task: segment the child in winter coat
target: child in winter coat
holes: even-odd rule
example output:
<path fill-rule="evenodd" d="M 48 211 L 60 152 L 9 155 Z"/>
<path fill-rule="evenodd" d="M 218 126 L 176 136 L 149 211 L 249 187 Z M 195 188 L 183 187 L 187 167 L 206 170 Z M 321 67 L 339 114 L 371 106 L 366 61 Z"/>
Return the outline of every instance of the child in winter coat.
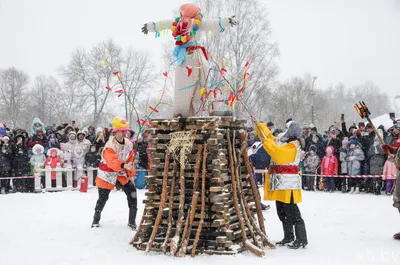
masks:
<path fill-rule="evenodd" d="M 352 138 L 349 143 L 348 148 L 346 159 L 348 175 L 353 176 L 360 175 L 361 173 L 361 163 L 364 159 L 365 158 L 364 153 L 360 147 L 358 145 L 358 141 L 354 138 Z M 351 187 L 350 193 L 359 193 L 361 183 L 361 179 L 351 178 L 349 179 L 349 183 L 350 189 Z"/>
<path fill-rule="evenodd" d="M 101 160 L 101 157 L 97 151 L 96 153 L 96 145 L 94 144 L 92 144 L 90 148 L 90 152 L 85 155 L 85 167 L 88 168 L 98 168 Z M 93 177 L 94 175 L 93 182 L 94 187 L 97 174 L 97 170 L 93 170 Z"/>
<path fill-rule="evenodd" d="M 306 157 L 304 161 L 305 173 L 307 175 L 317 174 L 317 171 L 320 165 L 320 159 L 316 153 L 316 148 L 313 144 L 309 149 L 308 155 Z M 314 191 L 314 186 L 315 176 L 306 176 L 306 180 L 305 189 L 312 191 Z"/>
<path fill-rule="evenodd" d="M 321 174 L 323 175 L 332 176 L 332 177 L 325 177 L 325 191 L 332 192 L 336 189 L 335 188 L 333 176 L 338 176 L 338 161 L 334 154 L 334 147 L 330 146 L 329 145 L 326 149 L 326 155 L 323 159 L 321 165 Z"/>
<path fill-rule="evenodd" d="M 386 180 L 386 194 L 389 195 L 390 195 L 392 190 L 395 183 L 396 177 L 398 173 L 398 170 L 394 162 L 394 156 L 390 154 L 386 162 L 385 163 L 383 170 L 383 180 Z"/>
<path fill-rule="evenodd" d="M 43 167 L 45 163 L 46 159 L 45 155 L 44 154 L 44 148 L 42 145 L 38 144 L 36 144 L 32 149 L 33 154 L 30 160 L 30 164 L 34 167 Z M 45 181 L 44 174 L 41 174 L 41 182 L 44 188 L 45 184 Z"/>
<path fill-rule="evenodd" d="M 60 150 L 56 148 L 50 148 L 47 153 L 48 157 L 45 162 L 46 167 L 49 167 L 53 169 L 61 167 L 62 163 L 62 162 L 59 156 L 60 156 Z M 51 172 L 51 185 L 52 187 L 56 187 L 56 172 Z"/>
<path fill-rule="evenodd" d="M 341 163 L 340 168 L 340 174 L 343 175 L 347 175 L 348 172 L 347 167 L 346 156 L 347 158 L 347 151 L 348 151 L 347 147 L 349 143 L 349 141 L 347 137 L 345 137 L 342 142 L 342 146 L 340 150 L 340 154 L 339 158 Z M 344 193 L 348 191 L 347 188 L 347 183 L 346 185 L 347 180 L 346 178 L 342 178 L 342 183 L 341 188 L 342 186 L 342 192 Z"/>
<path fill-rule="evenodd" d="M 52 148 L 60 149 L 60 144 L 59 146 L 58 140 L 55 134 L 51 134 L 47 137 L 47 141 L 45 145 L 45 153 L 49 153 L 47 152 Z"/>

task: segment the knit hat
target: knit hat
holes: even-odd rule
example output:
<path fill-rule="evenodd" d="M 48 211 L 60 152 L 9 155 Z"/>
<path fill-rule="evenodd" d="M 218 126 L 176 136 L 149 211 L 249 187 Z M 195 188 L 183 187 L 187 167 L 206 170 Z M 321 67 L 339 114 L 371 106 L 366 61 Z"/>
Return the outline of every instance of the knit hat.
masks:
<path fill-rule="evenodd" d="M 353 145 L 357 146 L 358 144 L 358 140 L 354 138 L 352 138 L 349 143 L 349 145 L 355 144 Z"/>
<path fill-rule="evenodd" d="M 36 134 L 42 133 L 43 135 L 43 131 L 39 129 L 37 131 L 36 129 Z"/>
<path fill-rule="evenodd" d="M 0 136 L 2 136 L 6 135 L 7 132 L 5 128 L 0 128 Z"/>
<path fill-rule="evenodd" d="M 271 122 L 268 122 L 267 125 L 267 127 L 273 127 L 275 125 Z"/>
<path fill-rule="evenodd" d="M 342 142 L 342 145 L 347 145 L 349 142 L 348 138 L 344 138 Z"/>
<path fill-rule="evenodd" d="M 131 129 L 128 126 L 128 122 L 124 119 L 117 117 L 116 117 L 112 120 L 111 124 L 113 128 L 113 132 L 120 131 L 128 131 Z"/>
<path fill-rule="evenodd" d="M 291 121 L 287 131 L 280 137 L 280 141 L 282 142 L 286 142 L 290 140 L 296 139 L 300 139 L 302 130 L 300 124 L 296 122 Z"/>
<path fill-rule="evenodd" d="M 50 134 L 48 137 L 49 141 L 51 139 L 57 139 L 55 135 L 56 134 Z"/>
<path fill-rule="evenodd" d="M 312 132 L 313 131 L 318 132 L 316 127 L 311 127 Z"/>

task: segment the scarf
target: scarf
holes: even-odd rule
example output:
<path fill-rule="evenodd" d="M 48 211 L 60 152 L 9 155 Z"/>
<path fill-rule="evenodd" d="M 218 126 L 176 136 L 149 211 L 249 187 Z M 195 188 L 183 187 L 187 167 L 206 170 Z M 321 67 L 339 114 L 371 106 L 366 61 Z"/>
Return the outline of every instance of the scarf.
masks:
<path fill-rule="evenodd" d="M 330 163 L 334 163 L 335 162 L 334 159 L 334 155 L 332 154 L 330 155 L 326 155 L 325 163 L 324 167 L 327 168 L 328 168 Z"/>

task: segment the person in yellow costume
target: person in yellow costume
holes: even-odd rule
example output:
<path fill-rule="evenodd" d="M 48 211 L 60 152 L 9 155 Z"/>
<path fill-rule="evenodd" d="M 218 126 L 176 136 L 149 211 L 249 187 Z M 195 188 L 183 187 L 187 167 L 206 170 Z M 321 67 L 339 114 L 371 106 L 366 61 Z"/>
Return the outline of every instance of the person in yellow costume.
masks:
<path fill-rule="evenodd" d="M 272 201 L 276 201 L 276 205 L 278 216 L 283 225 L 284 234 L 284 238 L 275 244 L 286 246 L 292 249 L 304 248 L 308 243 L 306 230 L 304 221 L 301 216 L 297 203 L 302 202 L 301 177 L 299 173 L 299 165 L 301 154 L 301 145 L 299 140 L 301 136 L 302 128 L 297 122 L 289 121 L 287 125 L 288 130 L 281 134 L 276 140 L 268 128 L 264 123 L 258 123 L 255 129 L 258 136 L 262 143 L 264 148 L 271 157 L 271 163 L 264 187 L 264 200 Z"/>

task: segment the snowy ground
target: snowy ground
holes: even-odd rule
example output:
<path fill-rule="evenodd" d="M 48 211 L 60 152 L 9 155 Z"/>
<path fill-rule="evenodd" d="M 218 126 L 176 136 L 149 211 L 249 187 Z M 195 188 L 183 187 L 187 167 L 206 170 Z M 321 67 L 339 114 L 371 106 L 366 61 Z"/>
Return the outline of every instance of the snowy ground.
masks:
<path fill-rule="evenodd" d="M 189 257 L 181 259 L 154 254 L 148 255 L 138 251 L 127 244 L 132 237 L 132 232 L 126 227 L 128 210 L 125 195 L 121 192 L 112 192 L 103 213 L 101 229 L 90 229 L 93 211 L 97 195 L 96 190 L 92 190 L 88 193 L 72 192 L 64 192 L 40 194 L 22 194 L 0 195 L 0 265 L 12 265 L 64 265 L 138 264 L 160 264 L 165 265 L 174 264 L 242 264 L 246 262 L 261 262 L 265 264 L 308 264 L 350 264 L 355 265 L 382 264 L 400 264 L 400 242 L 393 240 L 392 235 L 400 230 L 400 215 L 391 205 L 391 198 L 383 195 L 379 197 L 371 195 L 353 195 L 337 193 L 331 194 L 316 192 L 304 192 L 304 202 L 299 205 L 308 230 L 309 244 L 306 250 L 289 250 L 285 248 L 274 250 L 266 250 L 265 258 L 258 258 L 249 253 L 245 253 L 234 256 L 211 256 L 203 255 L 194 259 Z M 276 241 L 282 239 L 282 228 L 275 211 L 275 205 L 271 204 L 272 209 L 265 213 L 267 232 L 272 240 Z M 144 198 L 144 191 L 139 191 L 140 201 Z M 143 208 L 140 204 L 140 215 Z"/>

